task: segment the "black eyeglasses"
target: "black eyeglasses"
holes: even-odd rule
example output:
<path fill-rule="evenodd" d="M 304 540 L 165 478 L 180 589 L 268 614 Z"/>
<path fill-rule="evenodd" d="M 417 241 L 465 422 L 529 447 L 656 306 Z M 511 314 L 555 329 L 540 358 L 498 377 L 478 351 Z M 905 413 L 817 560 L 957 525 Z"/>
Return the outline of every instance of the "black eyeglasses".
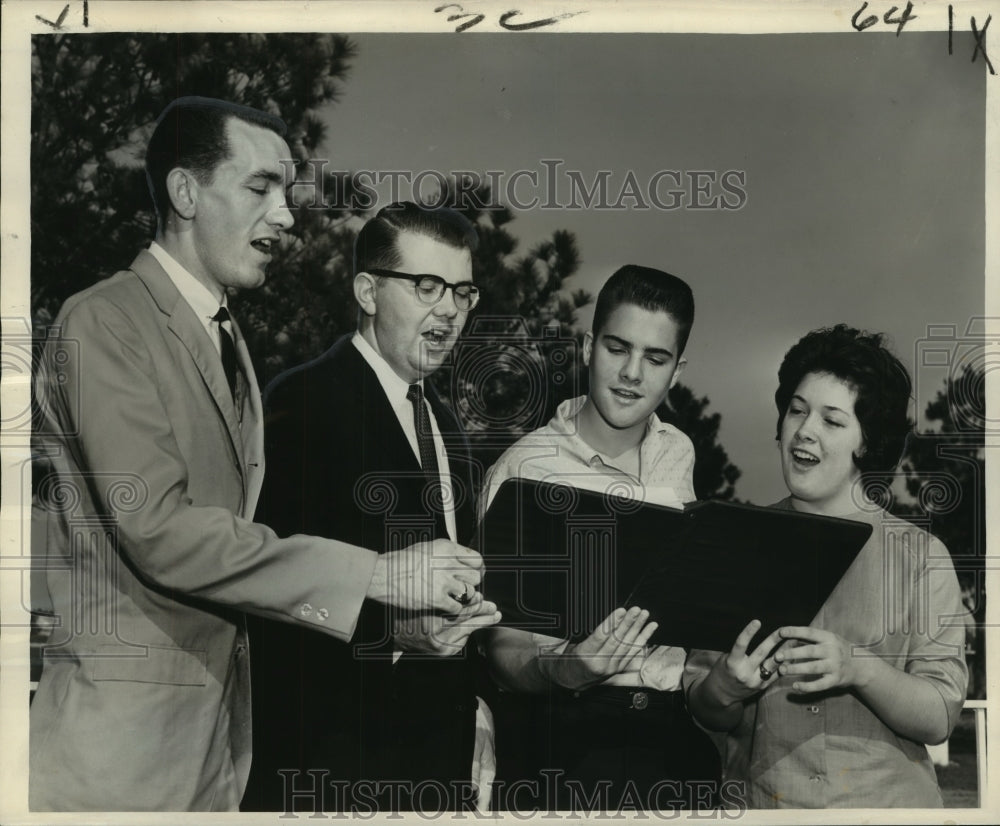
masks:
<path fill-rule="evenodd" d="M 366 270 L 371 274 L 384 277 L 403 279 L 413 282 L 416 296 L 421 303 L 430 306 L 439 303 L 448 287 L 452 290 L 456 307 L 463 312 L 469 311 L 477 305 L 480 297 L 479 289 L 470 282 L 449 283 L 439 276 L 431 274 L 412 274 L 386 269 L 373 268 Z"/>

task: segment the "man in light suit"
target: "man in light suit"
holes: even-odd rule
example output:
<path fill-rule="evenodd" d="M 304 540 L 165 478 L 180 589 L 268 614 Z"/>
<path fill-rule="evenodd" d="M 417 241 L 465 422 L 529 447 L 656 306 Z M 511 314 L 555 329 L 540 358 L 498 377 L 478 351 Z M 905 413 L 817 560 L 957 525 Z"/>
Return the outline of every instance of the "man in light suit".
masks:
<path fill-rule="evenodd" d="M 38 480 L 38 506 L 44 515 L 41 566 L 57 619 L 31 709 L 29 798 L 32 810 L 235 810 L 244 791 L 251 758 L 249 675 L 244 610 L 313 629 L 340 641 L 351 639 L 365 598 L 414 610 L 458 611 L 457 598 L 479 582 L 479 555 L 444 541 L 381 555 L 344 542 L 299 535 L 280 539 L 270 528 L 251 522 L 264 471 L 261 401 L 243 338 L 227 312 L 226 290 L 260 286 L 281 233 L 294 222 L 284 202 L 289 153 L 281 120 L 261 112 L 210 99 L 182 97 L 166 108 L 150 139 L 145 166 L 159 220 L 155 243 L 126 269 L 67 300 L 43 355 L 36 384 L 40 445 L 53 470 Z"/>
<path fill-rule="evenodd" d="M 479 294 L 472 280 L 471 252 L 477 241 L 473 225 L 456 212 L 404 203 L 385 207 L 361 229 L 355 244 L 355 296 L 359 309 L 359 330 L 340 339 L 318 359 L 280 375 L 265 391 L 265 436 L 269 470 L 259 514 L 283 536 L 306 531 L 386 551 L 408 541 L 446 537 L 466 542 L 474 532 L 474 499 L 480 476 L 472 466 L 466 437 L 457 419 L 425 380 L 447 359 Z M 495 605 L 476 595 L 455 618 L 401 624 L 380 606 L 368 606 L 350 647 L 311 632 L 263 621 L 253 670 L 254 726 L 264 745 L 257 750 L 245 809 L 314 811 L 321 802 L 327 810 L 413 809 L 427 811 L 466 809 L 488 800 L 492 754 L 488 709 L 477 701 L 475 652 L 464 648 L 470 633 L 499 620 Z"/>

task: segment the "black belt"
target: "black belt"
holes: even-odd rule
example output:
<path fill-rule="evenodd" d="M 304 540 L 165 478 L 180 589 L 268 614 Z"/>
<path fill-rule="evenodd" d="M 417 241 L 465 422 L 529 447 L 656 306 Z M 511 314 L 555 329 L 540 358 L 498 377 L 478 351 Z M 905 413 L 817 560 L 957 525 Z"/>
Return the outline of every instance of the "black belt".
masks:
<path fill-rule="evenodd" d="M 667 691 L 656 690 L 640 687 L 599 685 L 585 690 L 567 692 L 569 702 L 581 703 L 597 703 L 623 709 L 629 709 L 639 712 L 646 710 L 661 710 L 682 711 L 686 709 L 683 690 Z"/>

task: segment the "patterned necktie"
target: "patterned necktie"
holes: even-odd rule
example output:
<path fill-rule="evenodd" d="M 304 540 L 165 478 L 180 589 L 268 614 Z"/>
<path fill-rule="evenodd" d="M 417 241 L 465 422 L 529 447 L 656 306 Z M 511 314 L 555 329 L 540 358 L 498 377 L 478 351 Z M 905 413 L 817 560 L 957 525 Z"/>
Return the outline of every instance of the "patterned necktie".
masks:
<path fill-rule="evenodd" d="M 232 396 L 235 402 L 237 375 L 239 370 L 233 338 L 224 325 L 231 318 L 227 307 L 221 306 L 211 320 L 218 322 L 220 335 L 222 364 Z"/>
<path fill-rule="evenodd" d="M 430 418 L 421 388 L 418 384 L 410 384 L 406 396 L 413 406 L 415 426 L 421 465 L 425 474 L 431 482 L 440 484 L 440 475 L 436 455 Z"/>

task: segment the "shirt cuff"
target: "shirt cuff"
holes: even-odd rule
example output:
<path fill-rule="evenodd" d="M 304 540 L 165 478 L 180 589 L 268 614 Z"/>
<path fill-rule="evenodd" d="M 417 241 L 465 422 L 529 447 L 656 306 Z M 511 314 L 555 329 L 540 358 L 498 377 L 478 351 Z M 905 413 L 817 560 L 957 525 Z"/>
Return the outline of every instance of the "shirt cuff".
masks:
<path fill-rule="evenodd" d="M 495 726 L 492 713 L 485 701 L 477 696 L 476 728 L 474 752 L 471 773 L 471 781 L 478 790 L 477 801 L 477 810 L 482 813 L 489 813 L 491 805 L 493 781 L 496 773 L 495 750 Z"/>

